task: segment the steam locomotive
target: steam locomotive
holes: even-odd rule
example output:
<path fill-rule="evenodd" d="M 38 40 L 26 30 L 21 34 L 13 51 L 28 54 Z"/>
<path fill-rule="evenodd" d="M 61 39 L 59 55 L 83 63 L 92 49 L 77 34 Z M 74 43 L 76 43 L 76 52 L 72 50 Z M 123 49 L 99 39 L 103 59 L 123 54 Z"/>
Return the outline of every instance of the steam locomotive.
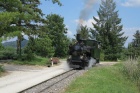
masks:
<path fill-rule="evenodd" d="M 76 34 L 78 35 L 76 37 L 77 41 L 76 43 L 72 45 L 72 43 L 69 47 L 69 53 L 68 51 L 69 57 L 68 55 L 67 61 L 71 69 L 72 68 L 80 68 L 84 69 L 85 67 L 89 67 L 95 65 L 93 64 L 99 63 L 100 53 L 100 42 L 96 40 L 91 40 L 87 39 L 89 40 L 82 39 L 80 38 L 80 34 Z"/>

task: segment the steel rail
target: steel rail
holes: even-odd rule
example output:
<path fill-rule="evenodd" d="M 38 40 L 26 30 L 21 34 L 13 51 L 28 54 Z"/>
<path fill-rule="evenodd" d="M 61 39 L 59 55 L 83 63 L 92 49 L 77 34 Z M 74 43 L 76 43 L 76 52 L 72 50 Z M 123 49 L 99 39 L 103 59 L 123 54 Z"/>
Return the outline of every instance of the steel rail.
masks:
<path fill-rule="evenodd" d="M 37 84 L 30 87 L 26 89 L 22 90 L 19 92 L 17 93 L 28 93 L 26 91 L 30 90 L 31 89 L 38 86 L 51 80 L 63 75 L 69 72 L 74 71 L 74 69 L 70 69 L 70 70 L 60 74 L 49 79 L 43 81 Z M 68 75 L 56 82 L 46 87 L 45 87 L 42 89 L 36 92 L 36 93 L 40 93 L 47 89 L 48 89 L 58 83 L 64 80 L 74 74 L 78 72 L 77 69 L 75 72 Z"/>

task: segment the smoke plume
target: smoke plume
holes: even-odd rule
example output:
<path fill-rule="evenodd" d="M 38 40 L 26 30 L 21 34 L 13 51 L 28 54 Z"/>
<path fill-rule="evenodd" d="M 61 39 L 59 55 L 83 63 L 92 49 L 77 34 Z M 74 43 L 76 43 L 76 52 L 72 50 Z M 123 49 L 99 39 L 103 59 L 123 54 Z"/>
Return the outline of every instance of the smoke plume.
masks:
<path fill-rule="evenodd" d="M 88 68 L 90 68 L 96 64 L 96 60 L 93 58 L 92 57 L 89 61 Z"/>
<path fill-rule="evenodd" d="M 87 20 L 91 12 L 94 12 L 92 11 L 93 7 L 93 6 L 96 0 L 84 0 L 84 6 L 80 13 L 79 20 L 77 28 L 78 30 L 82 24 L 83 24 L 85 20 Z M 78 31 L 78 33 L 79 33 L 79 32 Z"/>

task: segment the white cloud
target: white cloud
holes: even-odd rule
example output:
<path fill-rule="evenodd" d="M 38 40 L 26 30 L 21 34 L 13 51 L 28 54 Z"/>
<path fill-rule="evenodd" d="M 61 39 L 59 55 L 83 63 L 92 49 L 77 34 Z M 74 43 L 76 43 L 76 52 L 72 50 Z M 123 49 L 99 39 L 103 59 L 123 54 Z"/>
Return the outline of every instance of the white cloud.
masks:
<path fill-rule="evenodd" d="M 140 0 L 125 0 L 125 2 L 121 4 L 122 6 L 129 7 L 133 7 L 140 6 Z"/>
<path fill-rule="evenodd" d="M 73 38 L 74 33 L 73 35 L 72 31 L 68 30 L 67 32 L 67 36 L 71 38 Z"/>
<path fill-rule="evenodd" d="M 69 26 L 67 24 L 66 27 L 68 30 L 67 29 L 67 34 L 66 34 L 69 38 L 73 38 L 74 37 L 74 33 L 70 30 L 69 31 Z"/>

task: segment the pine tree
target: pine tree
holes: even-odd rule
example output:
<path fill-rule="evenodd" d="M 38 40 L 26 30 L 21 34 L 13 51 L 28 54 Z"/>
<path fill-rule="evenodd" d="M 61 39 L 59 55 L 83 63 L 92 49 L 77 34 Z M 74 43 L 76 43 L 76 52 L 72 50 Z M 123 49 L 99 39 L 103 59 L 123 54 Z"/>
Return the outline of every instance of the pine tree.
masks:
<path fill-rule="evenodd" d="M 134 58 L 133 59 L 139 56 L 140 56 L 140 50 L 139 52 L 140 48 L 140 31 L 138 29 L 134 35 L 133 34 L 134 38 L 133 40 L 128 46 L 128 52 L 129 56 L 133 56 L 130 58 Z"/>
<path fill-rule="evenodd" d="M 119 17 L 118 15 L 118 11 L 114 10 L 116 9 L 116 3 L 111 0 L 102 0 L 101 3 L 99 10 L 100 11 L 97 11 L 99 18 L 99 19 L 94 17 L 92 18 L 96 21 L 95 25 L 93 22 L 94 29 L 92 30 L 92 34 L 95 35 L 97 40 L 101 41 L 102 50 L 104 51 L 105 57 L 104 59 L 107 60 L 118 60 L 116 59 L 120 57 L 120 54 L 124 45 L 125 41 L 126 41 L 127 37 L 123 37 L 124 32 L 122 32 L 122 27 L 124 26 L 120 24 L 121 22 L 121 18 L 117 18 Z"/>
<path fill-rule="evenodd" d="M 77 32 L 79 32 L 81 39 L 89 39 L 90 37 L 90 33 L 89 35 L 90 29 L 86 26 L 82 26 L 81 24 L 80 29 L 79 28 Z"/>
<path fill-rule="evenodd" d="M 23 33 L 29 36 L 29 38 L 33 36 L 34 35 L 41 33 L 39 29 L 38 23 L 42 23 L 44 22 L 42 10 L 37 7 L 40 5 L 40 0 L 0 0 L 0 11 L 3 13 L 7 12 L 10 13 L 17 13 L 18 15 L 19 16 L 15 16 L 13 17 L 12 15 L 12 19 L 9 21 L 7 21 L 9 17 L 8 17 L 6 21 L 9 23 L 3 23 L 6 25 L 5 28 L 1 29 L 3 30 L 3 32 L 10 32 L 12 33 L 7 33 L 5 34 L 9 34 L 6 36 L 11 36 L 11 34 L 17 36 L 18 40 L 17 41 L 17 52 L 21 57 L 21 41 L 23 40 L 23 36 L 22 33 Z M 57 4 L 61 5 L 60 1 L 58 0 L 50 0 L 54 3 L 59 3 Z M 2 33 L 3 36 L 5 33 L 4 34 Z"/>

